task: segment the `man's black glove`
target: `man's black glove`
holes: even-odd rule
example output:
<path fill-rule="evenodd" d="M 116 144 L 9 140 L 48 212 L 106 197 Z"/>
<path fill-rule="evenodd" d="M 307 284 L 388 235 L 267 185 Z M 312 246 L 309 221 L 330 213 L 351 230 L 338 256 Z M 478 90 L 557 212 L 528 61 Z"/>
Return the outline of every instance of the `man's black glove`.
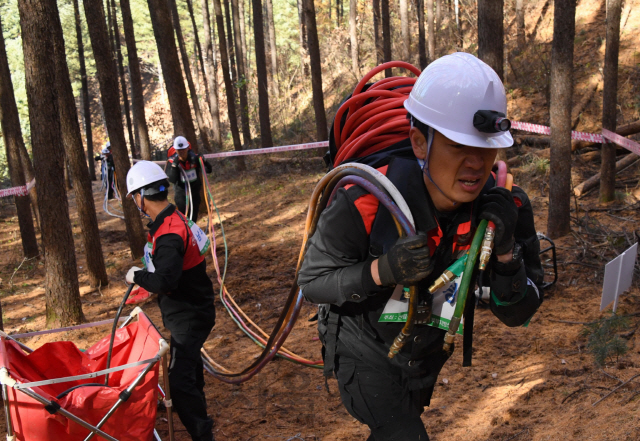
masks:
<path fill-rule="evenodd" d="M 378 273 L 383 286 L 387 286 L 397 284 L 401 284 L 405 286 L 415 284 L 428 276 L 434 268 L 431 264 L 430 252 L 427 235 L 422 234 L 411 237 L 399 238 L 389 251 L 378 259 Z"/>
<path fill-rule="evenodd" d="M 518 209 L 509 190 L 501 187 L 494 187 L 485 194 L 480 197 L 480 201 L 479 218 L 491 221 L 495 224 L 495 235 L 493 251 L 497 255 L 502 255 L 511 251 L 514 244 L 514 234 L 518 218 Z"/>
<path fill-rule="evenodd" d="M 169 162 L 171 163 L 172 167 L 177 167 L 179 162 L 179 155 L 176 153 L 169 158 Z"/>

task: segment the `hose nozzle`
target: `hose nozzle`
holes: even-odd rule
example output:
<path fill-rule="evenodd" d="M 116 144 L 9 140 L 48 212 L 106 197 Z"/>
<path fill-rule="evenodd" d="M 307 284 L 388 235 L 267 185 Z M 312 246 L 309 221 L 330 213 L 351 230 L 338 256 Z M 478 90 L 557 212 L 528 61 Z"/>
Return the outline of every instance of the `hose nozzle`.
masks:
<path fill-rule="evenodd" d="M 458 329 L 461 321 L 461 317 L 456 317 L 454 316 L 451 320 L 446 334 L 444 338 L 444 342 L 443 347 L 444 351 L 451 352 L 451 348 L 455 340 L 455 336 Z"/>
<path fill-rule="evenodd" d="M 441 288 L 454 279 L 456 275 L 448 269 L 443 272 L 444 273 L 435 280 L 435 281 L 429 288 L 429 293 L 434 294 L 437 290 Z"/>
<path fill-rule="evenodd" d="M 402 348 L 406 342 L 409 336 L 409 334 L 405 334 L 405 333 L 401 331 L 401 332 L 395 339 L 389 350 L 388 357 L 389 359 L 393 359 L 399 352 Z"/>
<path fill-rule="evenodd" d="M 491 221 L 486 230 L 481 246 L 481 250 L 479 258 L 479 270 L 484 271 L 490 259 L 492 251 L 495 234 L 495 227 Z"/>

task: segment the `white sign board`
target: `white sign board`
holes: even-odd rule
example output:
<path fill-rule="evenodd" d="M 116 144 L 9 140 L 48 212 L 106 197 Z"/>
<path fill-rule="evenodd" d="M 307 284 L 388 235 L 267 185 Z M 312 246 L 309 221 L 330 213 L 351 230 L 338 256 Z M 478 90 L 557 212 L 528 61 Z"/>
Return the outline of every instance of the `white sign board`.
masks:
<path fill-rule="evenodd" d="M 605 268 L 605 273 L 603 285 L 603 291 L 600 309 L 601 311 L 613 301 L 613 313 L 617 310 L 619 295 L 625 291 L 631 286 L 637 254 L 638 242 L 607 264 Z"/>

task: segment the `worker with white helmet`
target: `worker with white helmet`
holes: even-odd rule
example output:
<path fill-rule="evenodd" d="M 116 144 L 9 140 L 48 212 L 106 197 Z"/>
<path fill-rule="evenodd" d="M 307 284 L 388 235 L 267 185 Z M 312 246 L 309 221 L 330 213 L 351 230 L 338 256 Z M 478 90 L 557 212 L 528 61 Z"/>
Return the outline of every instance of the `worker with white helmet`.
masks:
<path fill-rule="evenodd" d="M 101 151 L 101 153 L 93 158 L 97 161 L 101 161 L 101 176 L 103 188 L 107 188 L 107 196 L 108 200 L 114 199 L 115 182 L 114 178 L 115 166 L 114 160 L 112 155 L 110 142 L 108 141 Z"/>
<path fill-rule="evenodd" d="M 392 216 L 374 197 L 358 186 L 338 190 L 333 201 L 320 217 L 315 234 L 310 238 L 298 281 L 306 300 L 320 304 L 318 326 L 324 349 L 325 375 L 336 375 L 343 403 L 350 414 L 371 429 L 369 440 L 429 440 L 420 415 L 429 403 L 438 374 L 450 355 L 443 350 L 444 330 L 420 321 L 419 315 L 440 308 L 456 294 L 457 284 L 449 285 L 443 295 L 430 295 L 429 286 L 452 264 L 467 253 L 476 228 L 481 218 L 493 221 L 496 227 L 493 255 L 482 280 L 491 289 L 490 306 L 493 313 L 508 326 L 521 326 L 534 314 L 542 299 L 543 272 L 538 254 L 539 250 L 531 205 L 525 191 L 515 186 L 512 191 L 496 187 L 492 169 L 498 150 L 513 145 L 506 116 L 507 102 L 504 88 L 496 73 L 482 61 L 470 54 L 457 53 L 435 60 L 421 74 L 404 104 L 411 122 L 408 138 L 371 164 L 388 177 L 406 200 L 416 225 L 417 236 L 399 238 Z M 388 358 L 389 349 L 405 324 L 407 307 L 402 287 L 416 284 L 419 294 L 416 325 L 406 344 L 392 359 Z"/>
<path fill-rule="evenodd" d="M 190 144 L 184 136 L 177 136 L 174 140 L 165 169 L 169 180 L 174 186 L 174 200 L 179 210 L 195 222 L 197 221 L 199 208 L 201 199 L 200 194 L 202 186 L 202 173 L 200 159 L 203 157 L 193 152 Z M 203 159 L 206 173 L 212 173 L 212 167 L 209 162 Z M 189 200 L 189 213 L 187 213 L 187 200 Z"/>
<path fill-rule="evenodd" d="M 215 323 L 214 294 L 212 283 L 206 272 L 205 254 L 210 244 L 206 234 L 195 224 L 186 218 L 167 199 L 169 184 L 164 170 L 153 162 L 139 161 L 127 173 L 127 196 L 132 198 L 141 212 L 150 218 L 148 239 L 143 260 L 145 268 L 132 267 L 125 276 L 128 284 L 134 283 L 150 292 L 157 293 L 164 325 L 171 333 L 171 360 L 169 368 L 169 381 L 173 405 L 185 427 L 194 441 L 210 441 L 214 440 L 212 432 L 213 421 L 207 414 L 207 406 L 203 389 L 204 383 L 203 365 L 200 355 L 200 351 Z"/>

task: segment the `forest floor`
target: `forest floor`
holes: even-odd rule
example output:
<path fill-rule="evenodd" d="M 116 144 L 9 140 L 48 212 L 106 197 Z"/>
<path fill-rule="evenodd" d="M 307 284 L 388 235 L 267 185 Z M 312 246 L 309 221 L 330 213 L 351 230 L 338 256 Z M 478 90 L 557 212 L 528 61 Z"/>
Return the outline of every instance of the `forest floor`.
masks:
<path fill-rule="evenodd" d="M 640 440 L 640 378 L 616 390 L 616 386 L 640 373 L 640 315 L 629 316 L 629 327 L 620 333 L 630 350 L 625 355 L 609 360 L 604 368 L 597 367 L 587 345 L 582 323 L 610 316 L 610 311 L 599 312 L 604 264 L 636 240 L 634 231 L 640 219 L 637 200 L 629 190 L 621 200 L 604 207 L 598 203 L 594 192 L 576 202 L 579 213 L 572 212 L 572 233 L 557 242 L 560 277 L 527 328 L 506 328 L 486 309 L 477 310 L 473 367 L 463 369 L 460 351 L 456 351 L 439 376 L 433 400 L 422 416 L 432 440 Z M 292 282 L 304 226 L 308 199 L 323 170 L 318 167 L 295 168 L 253 159 L 252 172 L 234 173 L 230 165 L 221 164 L 210 186 L 222 215 L 230 252 L 227 285 L 230 293 L 250 317 L 267 331 L 273 328 Z M 365 440 L 369 431 L 349 415 L 341 404 L 335 379 L 328 380 L 329 394 L 321 371 L 277 359 L 251 380 L 239 386 L 225 384 L 206 374 L 207 411 L 214 417 L 216 440 Z M 4 206 L 0 212 L 0 274 L 4 325 L 8 334 L 44 329 L 44 266 L 37 260 L 22 263 L 18 226 L 13 206 Z M 112 318 L 125 290 L 124 276 L 131 265 L 123 221 L 109 216 L 99 207 L 100 234 L 111 284 L 97 291 L 88 287 L 85 275 L 80 276 L 82 305 L 88 322 Z M 240 370 L 260 351 L 234 324 L 216 298 L 217 323 L 205 345 L 210 356 L 229 369 Z M 306 320 L 315 314 L 316 306 L 305 303 L 299 320 L 285 346 L 310 359 L 321 358 L 315 323 Z M 548 197 L 538 189 L 544 189 L 545 174 L 538 163 L 532 162 L 514 170 L 517 182 L 523 182 L 532 199 L 539 231 L 545 228 Z M 54 339 L 72 340 L 83 350 L 110 332 L 107 326 L 24 340 L 34 348 Z M 621 297 L 618 314 L 640 313 L 640 290 L 637 278 L 630 291 Z M 80 275 L 85 264 L 73 192 L 68 192 Z M 167 338 L 155 298 L 140 305 Z M 638 168 L 625 170 L 620 179 L 631 188 L 637 187 Z M 597 163 L 575 164 L 578 173 L 588 176 L 596 171 Z M 166 414 L 158 412 L 157 429 L 165 440 L 167 435 Z M 190 439 L 176 417 L 177 441 Z M 101 207 L 102 196 L 98 182 L 93 184 L 96 206 Z M 209 273 L 215 279 L 211 256 L 207 257 Z M 602 403 L 595 403 L 611 392 Z"/>
<path fill-rule="evenodd" d="M 640 441 L 640 377 L 618 387 L 640 373 L 640 287 L 637 270 L 632 288 L 621 297 L 618 314 L 628 316 L 628 327 L 617 334 L 629 349 L 625 355 L 607 360 L 605 368 L 598 367 L 588 347 L 587 323 L 611 316 L 611 310 L 599 311 L 605 264 L 637 240 L 640 218 L 639 166 L 634 166 L 618 175 L 618 201 L 605 205 L 598 203 L 597 190 L 573 201 L 571 233 L 556 242 L 559 278 L 527 328 L 506 328 L 487 309 L 477 309 L 473 367 L 463 368 L 459 349 L 441 371 L 431 404 L 422 415 L 432 441 L 450 439 L 462 441 L 538 441 L 549 440 Z M 269 163 L 267 159 L 248 158 L 248 172 L 236 173 L 230 161 L 217 162 L 210 187 L 223 218 L 230 253 L 226 285 L 232 296 L 255 322 L 269 332 L 276 322 L 294 276 L 310 193 L 324 172 L 319 163 L 303 162 L 303 166 Z M 207 375 L 205 391 L 217 441 L 282 440 L 365 440 L 369 430 L 350 416 L 341 404 L 336 381 L 329 378 L 327 392 L 322 372 L 276 358 L 251 380 L 237 387 L 220 382 Z M 515 120 L 548 124 L 548 88 L 553 2 L 527 2 L 527 47 L 522 51 L 514 50 L 515 26 L 507 19 L 507 88 L 510 116 Z M 15 206 L 0 204 L 0 292 L 5 330 L 10 334 L 45 328 L 44 269 L 41 260 L 23 261 Z M 574 114 L 575 130 L 598 131 L 600 125 L 605 8 L 603 0 L 580 0 L 576 17 Z M 93 186 L 110 286 L 91 290 L 82 269 L 86 265 L 72 190 L 69 196 L 84 314 L 89 322 L 113 318 L 125 289 L 124 276 L 132 264 L 122 221 L 104 214 L 99 182 Z M 627 1 L 622 12 L 619 93 L 619 126 L 639 119 L 637 30 L 640 25 L 638 0 Z M 218 363 L 232 370 L 241 370 L 260 352 L 236 326 L 216 298 L 217 323 L 204 347 Z M 524 187 L 532 199 L 538 231 L 545 231 L 548 206 L 548 161 L 533 148 L 519 146 L 510 153 L 524 158 L 514 171 L 516 182 Z M 317 309 L 307 302 L 285 346 L 308 359 L 321 358 L 315 323 L 307 320 Z M 576 185 L 599 171 L 598 150 L 592 146 L 573 155 L 572 184 Z M 325 81 L 325 101 L 332 104 L 331 117 L 354 76 L 337 66 L 337 74 Z M 109 325 L 55 335 L 85 349 L 110 332 Z M 149 118 L 155 143 L 168 137 L 170 114 L 158 102 Z M 278 141 L 302 141 L 302 135 L 294 139 L 291 121 L 278 118 Z M 166 336 L 154 297 L 140 305 Z M 306 141 L 314 122 L 310 104 L 297 122 Z M 168 439 L 165 413 L 158 413 L 156 426 L 163 439 Z M 37 348 L 55 337 L 44 336 L 23 342 Z M 176 416 L 177 441 L 190 439 Z M 304 106 L 282 100 L 282 114 Z M 216 280 L 210 255 L 207 259 L 210 277 Z M 323 58 L 333 64 L 333 53 L 325 53 Z M 3 417 L 0 432 L 6 431 Z"/>

